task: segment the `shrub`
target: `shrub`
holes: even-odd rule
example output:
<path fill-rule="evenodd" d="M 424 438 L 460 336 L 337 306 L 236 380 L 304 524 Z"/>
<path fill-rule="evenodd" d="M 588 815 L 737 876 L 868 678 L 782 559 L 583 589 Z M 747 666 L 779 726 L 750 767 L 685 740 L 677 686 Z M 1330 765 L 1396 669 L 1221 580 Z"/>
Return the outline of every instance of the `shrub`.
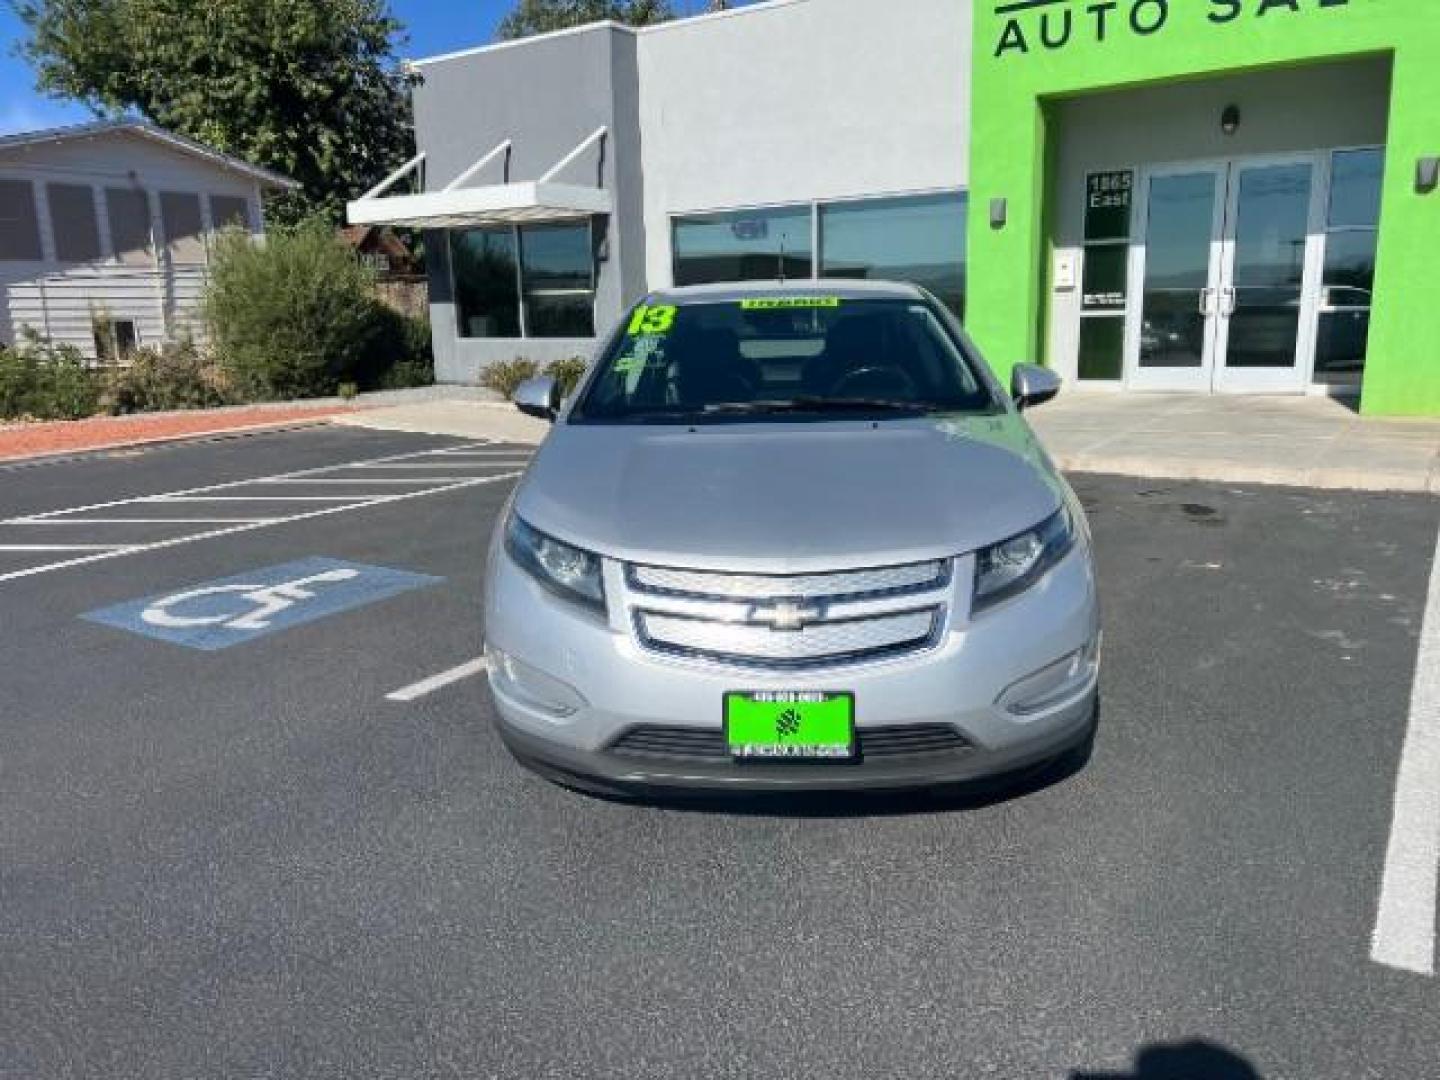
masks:
<path fill-rule="evenodd" d="M 486 366 L 481 375 L 481 385 L 499 393 L 508 400 L 512 399 L 520 384 L 533 377 L 538 373 L 538 366 L 534 361 L 520 357 L 507 361 L 499 361 Z"/>
<path fill-rule="evenodd" d="M 262 245 L 236 229 L 218 240 L 206 302 L 206 313 L 220 357 L 241 393 L 260 398 L 292 398 L 334 394 L 341 382 L 351 381 L 362 387 L 377 386 L 381 374 L 405 348 L 403 317 L 387 309 L 374 296 L 374 276 L 337 237 L 329 223 L 316 219 L 270 233 Z"/>
<path fill-rule="evenodd" d="M 338 386 L 337 391 L 340 398 L 345 401 L 349 402 L 354 400 L 359 395 L 359 389 L 356 383 L 350 382 L 343 382 Z"/>
<path fill-rule="evenodd" d="M 155 348 L 144 348 L 133 352 L 129 365 L 110 371 L 103 401 L 111 413 L 130 413 L 143 411 L 208 408 L 237 403 L 239 399 L 224 368 L 189 341 Z"/>
<path fill-rule="evenodd" d="M 580 356 L 553 361 L 546 367 L 545 374 L 555 380 L 560 389 L 562 398 L 567 398 L 572 394 L 584 375 L 587 367 L 586 361 Z"/>
<path fill-rule="evenodd" d="M 74 346 L 53 344 L 31 331 L 26 331 L 20 343 L 14 349 L 0 349 L 0 415 L 6 418 L 57 419 L 77 419 L 92 415 L 98 406 L 101 387 L 99 375 Z"/>

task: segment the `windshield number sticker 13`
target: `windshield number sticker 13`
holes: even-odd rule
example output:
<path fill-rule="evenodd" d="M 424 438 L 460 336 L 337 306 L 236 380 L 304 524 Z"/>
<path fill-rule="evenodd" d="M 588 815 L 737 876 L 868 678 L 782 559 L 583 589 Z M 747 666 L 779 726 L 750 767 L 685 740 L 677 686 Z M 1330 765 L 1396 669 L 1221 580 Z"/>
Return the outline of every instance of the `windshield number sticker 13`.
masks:
<path fill-rule="evenodd" d="M 676 306 L 648 306 L 642 305 L 636 309 L 628 327 L 628 336 L 661 335 L 668 333 L 673 327 L 678 311 Z"/>

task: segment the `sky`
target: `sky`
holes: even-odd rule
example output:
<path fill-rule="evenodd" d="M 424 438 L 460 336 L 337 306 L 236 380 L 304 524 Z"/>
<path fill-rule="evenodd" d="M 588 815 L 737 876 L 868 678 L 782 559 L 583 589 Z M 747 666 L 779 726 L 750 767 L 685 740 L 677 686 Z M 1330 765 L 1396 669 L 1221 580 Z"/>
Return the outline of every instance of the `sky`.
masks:
<path fill-rule="evenodd" d="M 401 57 L 416 58 L 471 47 L 489 42 L 500 20 L 512 6 L 512 0 L 391 0 L 391 11 L 406 25 L 409 40 L 396 50 Z M 0 135 L 90 120 L 90 111 L 72 102 L 58 101 L 37 93 L 34 86 L 34 73 L 23 60 L 14 55 L 16 46 L 24 40 L 23 27 L 5 0 L 0 0 Z M 674 6 L 681 10 L 700 10 L 704 5 L 698 0 L 678 0 Z"/>

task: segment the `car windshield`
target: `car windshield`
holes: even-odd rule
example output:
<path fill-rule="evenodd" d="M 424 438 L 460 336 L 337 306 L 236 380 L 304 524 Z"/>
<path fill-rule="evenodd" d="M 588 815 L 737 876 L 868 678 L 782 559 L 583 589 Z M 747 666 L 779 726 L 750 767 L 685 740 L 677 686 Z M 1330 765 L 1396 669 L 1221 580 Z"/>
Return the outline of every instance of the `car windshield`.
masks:
<path fill-rule="evenodd" d="M 718 302 L 639 306 L 600 359 L 599 369 L 569 417 L 572 423 L 732 422 L 738 419 L 797 418 L 993 411 L 998 405 L 954 336 L 928 301 L 917 299 L 846 299 L 822 296 L 771 296 Z"/>

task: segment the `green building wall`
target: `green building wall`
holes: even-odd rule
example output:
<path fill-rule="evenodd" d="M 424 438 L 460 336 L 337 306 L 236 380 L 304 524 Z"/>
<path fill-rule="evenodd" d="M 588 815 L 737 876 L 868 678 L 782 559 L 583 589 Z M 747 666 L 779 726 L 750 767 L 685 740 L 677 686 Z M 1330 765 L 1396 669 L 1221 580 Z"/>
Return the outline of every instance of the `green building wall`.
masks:
<path fill-rule="evenodd" d="M 1415 174 L 1419 158 L 1440 156 L 1440 0 L 975 0 L 973 71 L 968 327 L 998 372 L 1041 356 L 1050 247 L 1047 211 L 1050 189 L 1046 101 L 1088 92 L 1223 75 L 1227 72 L 1380 54 L 1393 58 L 1393 82 L 1369 352 L 1361 407 L 1367 414 L 1440 415 L 1440 191 L 1418 192 Z M 1068 42 L 1053 48 L 1041 40 L 1041 17 L 1050 13 L 1051 40 L 1060 41 L 1070 11 Z M 988 207 L 998 197 L 1009 203 L 1006 224 L 992 228 Z"/>

